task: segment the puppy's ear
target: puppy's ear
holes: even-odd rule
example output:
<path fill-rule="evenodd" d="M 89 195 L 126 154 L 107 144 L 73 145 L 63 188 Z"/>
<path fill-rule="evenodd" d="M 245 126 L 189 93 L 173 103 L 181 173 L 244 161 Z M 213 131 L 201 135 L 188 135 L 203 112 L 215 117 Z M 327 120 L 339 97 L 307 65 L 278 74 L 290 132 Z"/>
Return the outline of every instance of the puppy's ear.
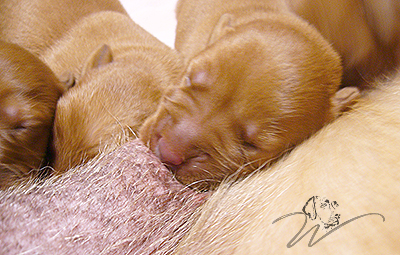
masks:
<path fill-rule="evenodd" d="M 87 60 L 84 66 L 83 73 L 82 71 L 82 76 L 86 74 L 89 70 L 96 68 L 98 68 L 104 65 L 111 63 L 113 60 L 113 55 L 111 49 L 108 45 L 104 44 L 105 45 L 102 45 L 91 54 Z"/>
<path fill-rule="evenodd" d="M 64 91 L 65 91 L 74 86 L 76 82 L 76 80 L 72 72 L 64 72 L 59 78 L 60 81 L 63 87 Z"/>
<path fill-rule="evenodd" d="M 345 111 L 356 102 L 359 97 L 360 99 L 360 92 L 358 88 L 354 87 L 345 87 L 336 92 L 334 96 L 331 100 L 332 107 L 331 111 L 334 117 L 338 117 L 341 113 Z"/>
<path fill-rule="evenodd" d="M 234 18 L 232 14 L 231 14 L 225 13 L 227 14 L 222 15 L 220 19 L 214 28 L 213 32 L 212 33 L 208 42 L 208 45 L 210 45 L 214 43 L 222 37 L 228 33 L 234 31 L 235 29 L 233 25 Z"/>
<path fill-rule="evenodd" d="M 308 200 L 302 210 L 304 214 L 308 216 L 311 220 L 315 220 L 317 216 L 317 213 L 315 207 L 315 201 L 316 197 L 314 196 Z"/>

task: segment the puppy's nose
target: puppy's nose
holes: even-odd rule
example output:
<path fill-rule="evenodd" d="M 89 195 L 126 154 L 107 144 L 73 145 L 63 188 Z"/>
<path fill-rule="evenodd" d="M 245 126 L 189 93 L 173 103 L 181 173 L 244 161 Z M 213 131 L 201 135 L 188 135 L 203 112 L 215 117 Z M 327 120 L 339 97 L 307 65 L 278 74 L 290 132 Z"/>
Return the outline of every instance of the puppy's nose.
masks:
<path fill-rule="evenodd" d="M 164 137 L 159 138 L 158 147 L 158 151 L 159 157 L 162 162 L 172 166 L 177 166 L 182 164 L 184 160 L 184 157 L 182 153 L 180 153 L 178 149 L 173 147 Z"/>

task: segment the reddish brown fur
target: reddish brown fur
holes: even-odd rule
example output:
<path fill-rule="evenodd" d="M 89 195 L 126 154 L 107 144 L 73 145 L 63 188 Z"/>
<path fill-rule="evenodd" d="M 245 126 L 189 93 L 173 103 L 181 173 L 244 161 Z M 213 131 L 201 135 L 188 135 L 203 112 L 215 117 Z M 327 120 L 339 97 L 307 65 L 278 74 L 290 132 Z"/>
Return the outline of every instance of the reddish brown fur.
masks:
<path fill-rule="evenodd" d="M 42 57 L 44 51 L 59 41 L 65 34 L 71 28 L 83 17 L 88 16 L 94 13 L 102 11 L 113 11 L 125 14 L 127 13 L 118 1 L 101 0 L 93 1 L 85 1 L 75 0 L 67 1 L 45 0 L 33 0 L 29 1 L 13 0 L 0 1 L 0 39 L 15 43 L 35 54 Z"/>
<path fill-rule="evenodd" d="M 60 77 L 75 77 L 75 86 L 66 93 L 59 102 L 55 119 L 54 140 L 55 161 L 54 167 L 57 174 L 93 158 L 102 151 L 109 151 L 126 141 L 136 137 L 136 133 L 146 117 L 153 113 L 161 96 L 161 91 L 171 84 L 175 84 L 182 71 L 181 61 L 177 54 L 138 26 L 128 17 L 118 1 L 77 1 L 35 1 L 28 7 L 33 16 L 27 15 L 32 24 L 38 22 L 42 24 L 42 28 L 24 27 L 26 15 L 13 8 L 26 1 L 14 0 L 3 4 L 8 8 L 3 19 L 3 26 L 10 27 L 11 40 L 16 40 L 38 54 L 53 70 Z M 45 13 L 49 8 L 58 14 L 54 16 Z M 54 36 L 50 31 L 55 30 Z M 43 40 L 37 38 L 48 38 Z"/>
<path fill-rule="evenodd" d="M 176 53 L 139 27 L 124 15 L 109 12 L 96 14 L 85 19 L 75 28 L 71 30 L 69 35 L 52 53 L 47 59 L 56 59 L 69 65 L 70 70 L 75 70 L 79 79 L 75 87 L 70 90 L 59 102 L 55 122 L 55 131 L 54 142 L 56 154 L 55 165 L 56 171 L 60 172 L 84 162 L 96 155 L 101 151 L 110 151 L 130 139 L 135 138 L 139 128 L 146 118 L 154 112 L 161 95 L 161 91 L 171 84 L 175 84 L 182 71 L 181 60 Z M 69 52 L 81 52 L 82 59 L 86 62 L 83 67 L 79 67 L 79 59 L 70 59 Z M 82 37 L 92 31 L 100 39 L 95 39 L 90 36 Z M 110 47 L 97 48 L 99 42 L 106 43 Z M 85 56 L 85 52 L 94 52 L 91 56 Z"/>
<path fill-rule="evenodd" d="M 147 120 L 141 131 L 141 137 L 160 158 L 164 162 L 175 172 L 178 179 L 187 184 L 200 181 L 192 185 L 202 187 L 216 184 L 228 175 L 236 172 L 239 176 L 247 173 L 273 159 L 301 142 L 334 118 L 358 93 L 353 89 L 346 89 L 337 94 L 341 81 L 342 70 L 339 57 L 327 41 L 311 26 L 290 12 L 284 1 L 216 1 L 212 0 L 194 1 L 187 0 L 178 2 L 177 13 L 178 23 L 175 47 L 184 55 L 188 65 L 186 75 L 180 87 L 169 91 L 156 114 Z"/>
<path fill-rule="evenodd" d="M 31 175 L 36 174 L 43 162 L 51 132 L 56 105 L 58 99 L 65 90 L 64 86 L 60 83 L 51 70 L 41 61 L 29 52 L 14 44 L 6 43 L 0 40 L 0 157 L 0 188 L 4 188 L 11 185 L 15 182 Z"/>

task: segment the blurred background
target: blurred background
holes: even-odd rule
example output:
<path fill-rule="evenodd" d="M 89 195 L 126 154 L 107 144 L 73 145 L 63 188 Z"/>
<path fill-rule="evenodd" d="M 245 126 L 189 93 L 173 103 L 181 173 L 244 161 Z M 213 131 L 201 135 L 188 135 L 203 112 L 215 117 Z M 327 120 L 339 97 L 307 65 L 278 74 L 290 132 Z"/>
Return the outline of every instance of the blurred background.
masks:
<path fill-rule="evenodd" d="M 169 46 L 174 48 L 175 29 L 176 25 L 175 14 L 175 7 L 177 0 L 120 0 L 120 1 L 128 12 L 133 20 L 138 24 L 160 40 Z"/>

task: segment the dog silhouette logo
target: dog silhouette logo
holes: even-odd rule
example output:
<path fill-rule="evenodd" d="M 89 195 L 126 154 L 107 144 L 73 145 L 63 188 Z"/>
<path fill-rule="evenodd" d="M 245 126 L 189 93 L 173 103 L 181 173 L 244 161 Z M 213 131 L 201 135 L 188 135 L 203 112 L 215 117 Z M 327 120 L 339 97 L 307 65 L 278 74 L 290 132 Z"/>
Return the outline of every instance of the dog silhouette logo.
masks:
<path fill-rule="evenodd" d="M 319 221 L 321 226 L 326 230 L 329 230 L 338 225 L 339 225 L 340 214 L 335 212 L 339 204 L 335 201 L 331 201 L 324 197 L 317 196 L 313 196 L 307 201 L 302 210 L 304 214 L 308 216 L 312 221 Z"/>
<path fill-rule="evenodd" d="M 303 207 L 301 212 L 297 212 L 286 214 L 276 219 L 271 223 L 273 224 L 291 216 L 300 215 L 304 215 L 304 223 L 301 228 L 287 244 L 287 248 L 291 248 L 295 245 L 307 235 L 311 233 L 311 237 L 308 243 L 308 246 L 311 247 L 315 245 L 322 240 L 334 232 L 352 222 L 361 218 L 368 216 L 380 216 L 385 223 L 385 218 L 382 214 L 378 213 L 367 213 L 351 218 L 340 224 L 339 222 L 340 218 L 340 214 L 336 211 L 339 205 L 336 201 L 331 201 L 325 197 L 313 196 L 306 203 Z M 310 228 L 311 229 L 305 230 L 307 223 L 308 219 L 317 223 Z M 315 240 L 317 233 L 320 228 L 324 228 L 325 233 L 316 240 Z"/>

